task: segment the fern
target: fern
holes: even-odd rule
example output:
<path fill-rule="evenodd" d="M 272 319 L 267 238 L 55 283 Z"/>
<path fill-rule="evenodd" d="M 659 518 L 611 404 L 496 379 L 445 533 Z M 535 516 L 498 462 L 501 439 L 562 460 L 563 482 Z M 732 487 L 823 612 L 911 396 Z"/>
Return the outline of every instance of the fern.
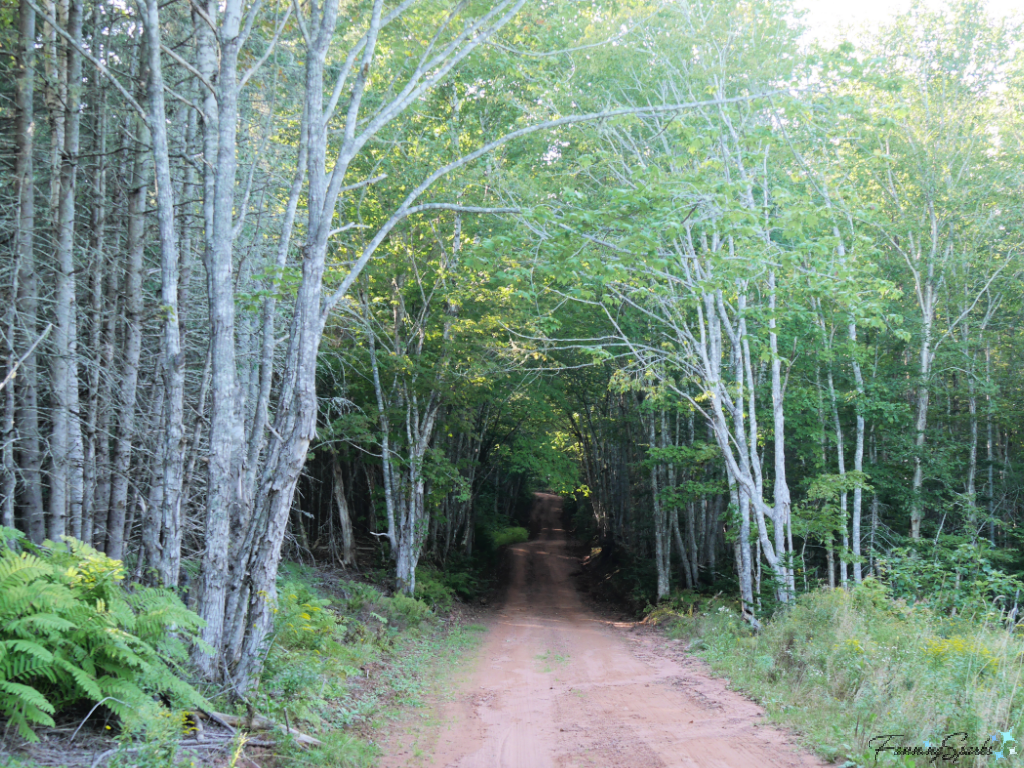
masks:
<path fill-rule="evenodd" d="M 187 658 L 187 644 L 197 642 L 202 620 L 183 605 L 173 591 L 135 586 L 125 589 L 123 566 L 76 539 L 63 538 L 61 543 L 46 542 L 40 547 L 31 546 L 19 533 L 0 526 L 0 541 L 13 541 L 23 552 L 0 546 L 0 711 L 25 739 L 35 740 L 32 727 L 53 724 L 53 715 L 61 708 L 85 701 L 100 702 L 125 719 L 152 702 L 153 694 L 167 695 L 187 705 L 201 704 L 201 696 L 177 674 Z"/>

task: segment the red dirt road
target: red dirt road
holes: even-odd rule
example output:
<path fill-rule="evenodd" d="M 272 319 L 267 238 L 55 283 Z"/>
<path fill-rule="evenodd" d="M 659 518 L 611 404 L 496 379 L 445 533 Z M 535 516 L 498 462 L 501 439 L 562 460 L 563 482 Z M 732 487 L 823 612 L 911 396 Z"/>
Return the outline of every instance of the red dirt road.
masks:
<path fill-rule="evenodd" d="M 512 548 L 512 572 L 506 600 L 492 624 L 476 669 L 454 700 L 437 713 L 442 726 L 412 749 L 408 741 L 384 759 L 383 766 L 446 766 L 452 768 L 704 768 L 817 768 L 826 764 L 794 746 L 782 732 L 759 724 L 761 709 L 704 672 L 701 663 L 664 647 L 665 641 L 600 618 L 581 603 L 570 576 L 578 562 L 566 552 L 566 534 L 561 528 L 561 501 L 557 496 L 538 495 L 532 514 L 542 530 L 538 539 Z"/>

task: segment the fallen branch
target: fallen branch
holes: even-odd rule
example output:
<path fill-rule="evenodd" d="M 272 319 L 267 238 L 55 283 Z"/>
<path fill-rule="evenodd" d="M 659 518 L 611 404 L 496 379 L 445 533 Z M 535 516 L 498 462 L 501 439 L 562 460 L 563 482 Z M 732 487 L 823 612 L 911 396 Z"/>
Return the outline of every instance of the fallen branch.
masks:
<path fill-rule="evenodd" d="M 209 719 L 225 728 L 235 735 L 236 729 L 225 720 L 219 713 L 203 710 L 199 710 L 198 714 L 208 718 Z"/>
<path fill-rule="evenodd" d="M 211 719 L 229 728 L 242 728 L 252 731 L 270 731 L 279 729 L 292 736 L 297 743 L 303 746 L 320 746 L 322 742 L 289 726 L 280 724 L 258 714 L 254 714 L 250 717 L 245 717 L 213 712 L 202 712 Z"/>
<path fill-rule="evenodd" d="M 119 747 L 106 750 L 96 757 L 91 765 L 91 768 L 97 768 L 108 758 L 115 754 L 120 750 L 126 754 L 138 752 L 142 748 L 138 747 L 123 749 Z M 180 742 L 179 747 L 183 750 L 214 749 L 224 749 L 227 742 L 213 743 L 203 743 L 197 744 L 193 742 Z"/>

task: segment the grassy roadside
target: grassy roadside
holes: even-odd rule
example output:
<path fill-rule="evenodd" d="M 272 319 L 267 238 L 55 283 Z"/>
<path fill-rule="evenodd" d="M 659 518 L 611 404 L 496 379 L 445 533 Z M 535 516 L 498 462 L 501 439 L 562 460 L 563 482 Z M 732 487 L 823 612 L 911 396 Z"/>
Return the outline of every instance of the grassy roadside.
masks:
<path fill-rule="evenodd" d="M 373 768 L 381 755 L 381 747 L 399 726 L 414 722 L 415 713 L 428 711 L 426 701 L 447 694 L 464 659 L 478 646 L 486 629 L 452 610 L 453 597 L 433 585 L 435 607 L 399 594 L 386 596 L 374 586 L 358 582 L 325 581 L 315 570 L 293 569 L 282 582 L 276 635 L 256 697 L 277 722 L 286 722 L 323 742 L 321 747 L 303 748 L 288 742 L 278 751 L 275 764 L 281 768 Z"/>
<path fill-rule="evenodd" d="M 419 645 L 403 665 L 411 672 L 413 678 L 412 687 L 401 700 L 396 700 L 393 706 L 382 709 L 379 715 L 372 720 L 368 735 L 373 744 L 388 754 L 402 755 L 403 764 L 413 766 L 432 757 L 436 742 L 446 723 L 440 716 L 445 704 L 453 700 L 468 674 L 472 672 L 476 653 L 483 643 L 488 628 L 480 624 L 465 624 L 452 628 L 440 642 L 428 641 Z"/>
<path fill-rule="evenodd" d="M 412 735 L 411 751 L 414 757 L 425 753 L 418 738 L 439 725 L 430 706 L 433 701 L 449 699 L 458 685 L 459 669 L 479 646 L 486 630 L 482 625 L 456 623 L 436 627 L 412 637 L 398 639 L 383 662 L 377 677 L 364 688 L 348 712 L 353 721 L 353 726 L 320 728 L 312 733 L 324 743 L 322 747 L 304 749 L 292 744 L 286 745 L 279 755 L 279 766 L 338 768 L 372 768 L 377 765 L 384 749 L 391 745 L 399 732 Z"/>
<path fill-rule="evenodd" d="M 824 757 L 846 766 L 989 766 L 1001 751 L 1009 766 L 1024 750 L 1024 715 L 1024 641 L 1019 634 L 1007 632 L 997 620 L 944 617 L 923 606 L 891 599 L 882 585 L 869 579 L 851 591 L 823 590 L 800 596 L 794 606 L 777 614 L 756 637 L 739 618 L 735 603 L 688 593 L 658 607 L 648 619 L 666 627 L 671 637 L 689 640 L 690 650 L 708 661 L 714 674 L 729 677 L 732 687 L 750 695 L 762 705 L 771 721 L 798 731 L 805 745 Z M 939 753 L 944 743 L 966 754 Z"/>

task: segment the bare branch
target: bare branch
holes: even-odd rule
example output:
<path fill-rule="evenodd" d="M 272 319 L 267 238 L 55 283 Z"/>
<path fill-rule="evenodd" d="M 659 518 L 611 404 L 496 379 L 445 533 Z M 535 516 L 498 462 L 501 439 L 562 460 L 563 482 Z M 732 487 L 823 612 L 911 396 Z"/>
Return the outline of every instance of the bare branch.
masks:
<path fill-rule="evenodd" d="M 27 0 L 28 4 L 62 37 L 99 71 L 106 78 L 110 81 L 126 100 L 133 109 L 148 123 L 148 115 L 146 110 L 134 99 L 130 93 L 106 67 L 103 63 L 90 54 L 87 50 L 80 45 L 78 41 L 59 25 L 55 19 L 40 8 L 34 0 Z"/>
<path fill-rule="evenodd" d="M 0 383 L 0 391 L 2 391 L 10 381 L 14 379 L 20 366 L 30 357 L 40 343 L 48 336 L 50 331 L 54 327 L 51 322 L 31 346 L 11 368 L 5 377 Z"/>

